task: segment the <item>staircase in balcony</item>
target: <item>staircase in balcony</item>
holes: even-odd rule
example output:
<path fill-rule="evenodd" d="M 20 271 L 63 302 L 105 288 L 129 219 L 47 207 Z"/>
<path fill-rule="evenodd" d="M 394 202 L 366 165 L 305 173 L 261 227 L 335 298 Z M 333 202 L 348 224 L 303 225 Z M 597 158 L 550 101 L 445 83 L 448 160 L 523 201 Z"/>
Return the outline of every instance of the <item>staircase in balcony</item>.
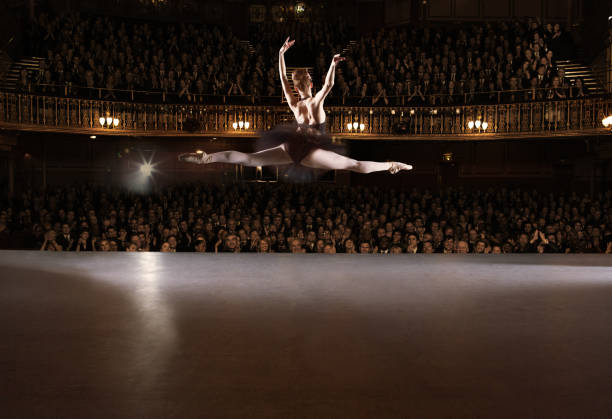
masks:
<path fill-rule="evenodd" d="M 578 78 L 582 78 L 584 86 L 587 88 L 590 94 L 601 94 L 605 93 L 602 83 L 595 76 L 591 67 L 581 63 L 576 60 L 559 60 L 557 63 L 557 68 L 565 70 L 565 76 L 573 83 Z"/>
<path fill-rule="evenodd" d="M 8 71 L 0 81 L 0 90 L 7 91 L 15 91 L 22 69 L 26 69 L 32 78 L 39 71 L 41 58 L 35 57 L 26 57 L 14 62 L 13 62 Z"/>

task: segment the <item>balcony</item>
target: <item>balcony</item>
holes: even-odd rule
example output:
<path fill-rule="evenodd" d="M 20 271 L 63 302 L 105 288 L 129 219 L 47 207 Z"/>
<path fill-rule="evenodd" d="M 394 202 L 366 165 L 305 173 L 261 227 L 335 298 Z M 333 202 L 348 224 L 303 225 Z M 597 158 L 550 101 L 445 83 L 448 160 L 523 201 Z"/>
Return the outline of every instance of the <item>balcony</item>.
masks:
<path fill-rule="evenodd" d="M 436 106 L 366 106 L 336 105 L 326 106 L 328 125 L 331 134 L 339 139 L 356 140 L 390 139 L 395 140 L 483 140 L 511 138 L 566 137 L 602 134 L 608 132 L 601 124 L 601 120 L 612 113 L 611 100 L 609 96 L 593 96 L 585 98 L 550 101 L 537 101 L 507 104 Z M 286 105 L 276 104 L 235 104 L 174 104 L 70 98 L 13 93 L 0 93 L 0 129 L 79 133 L 91 135 L 187 136 L 255 138 L 259 132 L 293 120 L 293 115 Z"/>

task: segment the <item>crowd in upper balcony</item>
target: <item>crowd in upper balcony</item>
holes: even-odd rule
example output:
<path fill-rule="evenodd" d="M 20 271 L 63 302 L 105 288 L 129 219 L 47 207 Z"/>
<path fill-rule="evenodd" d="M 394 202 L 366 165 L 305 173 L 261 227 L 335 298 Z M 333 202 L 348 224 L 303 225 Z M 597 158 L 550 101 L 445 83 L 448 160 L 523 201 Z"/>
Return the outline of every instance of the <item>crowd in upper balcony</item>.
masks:
<path fill-rule="evenodd" d="M 455 187 L 435 193 L 425 190 L 402 191 L 382 188 L 346 187 L 323 184 L 304 185 L 246 183 L 229 185 L 186 185 L 161 189 L 143 195 L 106 186 L 81 186 L 53 188 L 43 191 L 27 190 L 9 202 L 0 202 L 0 248 L 39 249 L 45 251 L 113 251 L 307 253 L 612 253 L 612 191 L 595 195 L 569 193 L 559 194 L 497 188 L 481 192 L 468 192 Z"/>
<path fill-rule="evenodd" d="M 240 41 L 227 27 L 204 25 L 144 22 L 100 16 L 88 16 L 73 12 L 58 16 L 41 13 L 31 27 L 31 54 L 44 57 L 36 74 L 23 73 L 17 89 L 35 91 L 41 94 L 89 97 L 110 100 L 135 100 L 132 92 L 147 91 L 155 101 L 190 103 L 206 103 L 210 98 L 206 96 L 247 96 L 253 99 L 280 95 L 277 59 L 279 48 L 286 36 L 296 39 L 296 47 L 287 55 L 287 65 L 310 65 L 316 88 L 321 85 L 333 53 L 343 52 L 356 35 L 342 18 L 316 19 L 309 23 L 298 22 L 252 24 L 249 30 L 250 43 Z M 346 63 L 338 67 L 335 86 L 329 100 L 366 105 L 446 105 L 546 100 L 583 97 L 589 94 L 581 79 L 570 80 L 556 64 L 557 59 L 572 56 L 572 41 L 559 24 L 543 24 L 534 19 L 439 26 L 432 25 L 396 27 L 361 36 L 348 50 Z"/>
<path fill-rule="evenodd" d="M 588 94 L 582 80 L 570 81 L 556 64 L 558 57 L 567 58 L 572 52 L 572 43 L 559 24 L 540 24 L 538 20 L 529 19 L 524 21 L 475 23 L 470 25 L 419 28 L 411 26 L 380 30 L 376 33 L 362 37 L 354 47 L 342 76 L 338 77 L 338 88 L 343 95 L 361 97 L 363 103 L 380 104 L 395 104 L 400 96 L 404 97 L 402 103 L 440 105 L 509 102 L 583 97 Z"/>

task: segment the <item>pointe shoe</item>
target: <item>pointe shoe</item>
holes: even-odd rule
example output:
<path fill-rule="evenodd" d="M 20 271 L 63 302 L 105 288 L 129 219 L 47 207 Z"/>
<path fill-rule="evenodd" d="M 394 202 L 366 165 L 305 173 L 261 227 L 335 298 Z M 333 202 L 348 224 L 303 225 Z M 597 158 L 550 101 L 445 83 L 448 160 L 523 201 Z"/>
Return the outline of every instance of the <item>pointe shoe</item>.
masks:
<path fill-rule="evenodd" d="M 402 170 L 412 170 L 414 166 L 398 162 L 391 162 L 391 167 L 390 165 L 389 171 L 391 174 L 395 174 Z"/>
<path fill-rule="evenodd" d="M 212 156 L 206 153 L 183 153 L 178 156 L 178 160 L 180 161 L 198 164 L 206 164 L 211 162 Z"/>

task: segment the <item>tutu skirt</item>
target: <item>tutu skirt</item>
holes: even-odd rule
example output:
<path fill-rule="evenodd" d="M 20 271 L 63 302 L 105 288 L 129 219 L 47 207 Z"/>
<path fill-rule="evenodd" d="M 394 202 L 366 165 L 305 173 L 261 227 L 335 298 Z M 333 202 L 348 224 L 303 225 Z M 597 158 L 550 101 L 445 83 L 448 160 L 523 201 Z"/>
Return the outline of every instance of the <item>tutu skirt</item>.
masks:
<path fill-rule="evenodd" d="M 283 179 L 293 182 L 305 182 L 314 181 L 323 174 L 326 170 L 318 169 L 313 169 L 302 165 L 301 162 L 309 153 L 316 149 L 322 149 L 332 151 L 342 155 L 346 155 L 346 147 L 342 145 L 333 143 L 331 138 L 326 132 L 325 123 L 316 125 L 294 124 L 277 126 L 273 130 L 262 132 L 256 143 L 256 151 L 260 151 L 276 147 L 282 144 L 286 144 L 287 151 L 291 158 L 293 163 L 284 169 L 283 174 Z"/>

